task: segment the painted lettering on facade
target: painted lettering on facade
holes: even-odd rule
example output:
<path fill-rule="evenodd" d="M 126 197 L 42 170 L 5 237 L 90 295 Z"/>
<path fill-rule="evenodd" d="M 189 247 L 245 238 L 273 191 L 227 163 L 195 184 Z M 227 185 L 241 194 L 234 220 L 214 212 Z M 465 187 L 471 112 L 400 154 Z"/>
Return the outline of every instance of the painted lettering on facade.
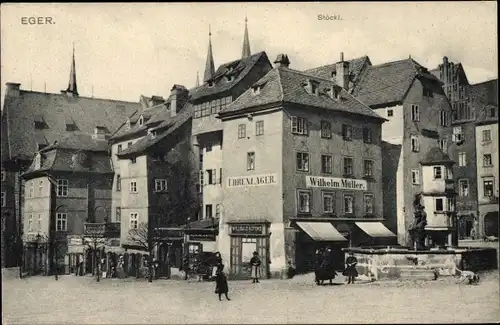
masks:
<path fill-rule="evenodd" d="M 231 228 L 231 234 L 242 234 L 240 235 L 247 234 L 253 234 L 255 235 L 262 234 L 263 230 L 263 225 L 242 224 L 238 224 L 236 225 L 232 225 Z"/>
<path fill-rule="evenodd" d="M 226 183 L 228 188 L 237 187 L 249 187 L 256 186 L 273 185 L 277 184 L 277 178 L 276 174 L 268 174 L 266 175 L 243 176 L 239 177 L 229 177 Z"/>
<path fill-rule="evenodd" d="M 306 187 L 317 187 L 331 189 L 345 189 L 352 190 L 367 191 L 367 181 L 365 180 L 354 179 L 338 178 L 325 177 L 311 176 L 306 176 Z"/>

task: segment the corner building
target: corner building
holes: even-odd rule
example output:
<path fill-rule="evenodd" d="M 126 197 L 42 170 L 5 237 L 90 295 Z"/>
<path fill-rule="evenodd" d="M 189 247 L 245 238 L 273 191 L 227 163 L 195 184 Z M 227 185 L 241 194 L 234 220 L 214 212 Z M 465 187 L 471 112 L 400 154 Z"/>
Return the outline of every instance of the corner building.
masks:
<path fill-rule="evenodd" d="M 232 278 L 246 278 L 250 276 L 249 260 L 255 250 L 262 260 L 261 271 L 262 276 L 277 276 L 290 260 L 300 273 L 311 269 L 315 249 L 329 244 L 339 256 L 336 260 L 343 265 L 342 247 L 374 242 L 372 236 L 395 237 L 383 224 L 381 137 L 381 125 L 385 120 L 346 91 L 342 80 L 329 80 L 290 69 L 287 55 L 279 55 L 275 62 L 276 66 L 218 115 L 223 122 L 224 148 L 222 161 L 224 173 L 223 193 L 224 221 L 220 223 L 219 249 Z M 346 66 L 340 62 L 340 69 Z"/>

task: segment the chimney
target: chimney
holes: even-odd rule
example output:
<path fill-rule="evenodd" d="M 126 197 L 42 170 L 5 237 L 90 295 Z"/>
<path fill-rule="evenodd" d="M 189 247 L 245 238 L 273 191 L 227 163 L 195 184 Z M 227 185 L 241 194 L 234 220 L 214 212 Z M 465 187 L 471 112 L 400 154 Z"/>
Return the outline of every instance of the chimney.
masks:
<path fill-rule="evenodd" d="M 349 86 L 349 62 L 345 61 L 344 60 L 344 55 L 342 51 L 340 54 L 340 61 L 336 63 L 336 81 L 337 85 L 347 90 L 348 90 Z"/>
<path fill-rule="evenodd" d="M 285 54 L 279 54 L 274 62 L 275 63 L 275 67 L 282 67 L 289 68 L 290 62 L 288 56 Z"/>
<path fill-rule="evenodd" d="M 7 82 L 6 85 L 6 91 L 5 96 L 14 97 L 19 97 L 20 95 L 20 83 L 15 83 Z"/>
<path fill-rule="evenodd" d="M 184 86 L 175 84 L 172 88 L 171 91 L 170 100 L 170 104 L 171 116 L 173 117 L 182 109 L 188 98 L 188 91 Z"/>

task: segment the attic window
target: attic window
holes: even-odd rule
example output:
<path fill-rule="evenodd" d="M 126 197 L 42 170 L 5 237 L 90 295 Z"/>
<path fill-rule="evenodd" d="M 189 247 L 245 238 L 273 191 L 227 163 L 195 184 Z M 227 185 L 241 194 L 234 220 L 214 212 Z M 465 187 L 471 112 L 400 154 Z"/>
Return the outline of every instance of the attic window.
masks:
<path fill-rule="evenodd" d="M 261 86 L 254 86 L 256 87 L 252 87 L 252 94 L 254 95 L 258 95 L 260 94 Z"/>
<path fill-rule="evenodd" d="M 152 129 L 148 129 L 148 133 L 152 138 L 156 137 L 156 134 L 157 136 L 156 130 Z"/>
<path fill-rule="evenodd" d="M 40 115 L 35 115 L 34 120 L 35 125 L 35 129 L 44 129 L 46 126 L 46 124 L 42 116 Z"/>
<path fill-rule="evenodd" d="M 141 115 L 139 118 L 138 122 L 139 126 L 142 126 L 144 123 L 144 117 Z"/>
<path fill-rule="evenodd" d="M 318 88 L 319 90 L 319 82 L 314 80 L 310 80 L 308 81 L 309 93 L 317 96 L 319 93 Z"/>
<path fill-rule="evenodd" d="M 130 129 L 131 123 L 130 119 L 127 119 L 126 125 L 126 129 Z"/>
<path fill-rule="evenodd" d="M 71 117 L 67 117 L 65 122 L 66 126 L 66 131 L 77 131 L 78 129 L 77 125 Z"/>
<path fill-rule="evenodd" d="M 209 87 L 213 87 L 214 84 L 213 81 L 209 81 L 207 82 Z"/>
<path fill-rule="evenodd" d="M 227 82 L 230 82 L 234 80 L 234 76 L 232 75 L 226 75 L 226 78 Z"/>

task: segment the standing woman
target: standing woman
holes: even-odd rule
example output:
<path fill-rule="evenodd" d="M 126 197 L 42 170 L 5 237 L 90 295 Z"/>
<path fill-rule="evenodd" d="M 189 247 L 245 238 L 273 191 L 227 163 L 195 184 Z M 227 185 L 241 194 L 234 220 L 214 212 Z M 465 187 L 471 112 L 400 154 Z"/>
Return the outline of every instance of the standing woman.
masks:
<path fill-rule="evenodd" d="M 251 269 L 251 276 L 253 280 L 252 283 L 259 283 L 260 269 L 261 261 L 256 250 L 253 252 L 253 256 L 250 261 Z"/>
<path fill-rule="evenodd" d="M 355 277 L 359 276 L 358 275 L 358 273 L 356 269 L 356 266 L 358 262 L 356 258 L 353 254 L 354 253 L 350 252 L 348 257 L 346 260 L 346 269 L 344 270 L 343 275 L 348 277 L 348 284 L 352 283 L 353 285 L 355 281 Z"/>

